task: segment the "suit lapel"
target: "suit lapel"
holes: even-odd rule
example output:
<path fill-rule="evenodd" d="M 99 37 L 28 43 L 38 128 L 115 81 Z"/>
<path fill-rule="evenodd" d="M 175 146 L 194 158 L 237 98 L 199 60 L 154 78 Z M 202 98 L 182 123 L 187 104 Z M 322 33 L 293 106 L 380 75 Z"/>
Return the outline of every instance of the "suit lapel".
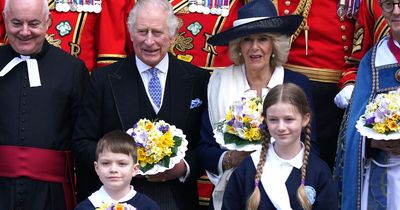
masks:
<path fill-rule="evenodd" d="M 169 55 L 169 67 L 166 87 L 168 84 L 169 90 L 169 96 L 165 95 L 163 103 L 169 103 L 170 105 L 169 110 L 161 108 L 160 112 L 167 111 L 170 111 L 171 123 L 180 128 L 184 128 L 188 113 L 193 92 L 193 81 L 192 83 L 193 76 L 188 73 L 182 65 L 178 62 L 174 56 Z"/>
<path fill-rule="evenodd" d="M 129 129 L 135 122 L 131 121 L 139 118 L 140 114 L 140 103 L 144 103 L 145 98 L 139 95 L 140 91 L 137 91 L 141 88 L 144 89 L 142 81 L 135 63 L 135 59 L 131 55 L 128 59 L 124 60 L 114 73 L 109 75 L 109 80 L 117 112 L 122 126 L 124 130 Z"/>

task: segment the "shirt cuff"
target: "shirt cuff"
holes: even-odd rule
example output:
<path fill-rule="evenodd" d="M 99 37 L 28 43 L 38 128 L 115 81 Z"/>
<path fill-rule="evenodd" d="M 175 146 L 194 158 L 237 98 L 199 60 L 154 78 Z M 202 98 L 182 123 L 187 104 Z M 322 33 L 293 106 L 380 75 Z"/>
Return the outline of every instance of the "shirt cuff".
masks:
<path fill-rule="evenodd" d="M 183 181 L 184 183 L 189 176 L 190 174 L 190 169 L 189 165 L 186 161 L 186 160 L 183 159 L 186 166 L 186 170 L 187 168 L 185 176 L 181 177 L 179 177 L 179 181 L 183 183 Z"/>

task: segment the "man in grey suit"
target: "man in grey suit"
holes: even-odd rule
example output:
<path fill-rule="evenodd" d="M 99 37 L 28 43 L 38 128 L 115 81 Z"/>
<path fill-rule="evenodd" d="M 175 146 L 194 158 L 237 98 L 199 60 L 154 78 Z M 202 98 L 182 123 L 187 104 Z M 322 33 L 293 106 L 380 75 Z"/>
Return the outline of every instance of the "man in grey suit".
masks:
<path fill-rule="evenodd" d="M 81 200 L 97 189 L 100 184 L 92 168 L 96 143 L 103 134 L 116 129 L 128 130 L 135 123 L 142 118 L 163 120 L 183 130 L 189 143 L 185 158 L 183 159 L 171 169 L 153 176 L 134 178 L 133 185 L 136 190 L 147 195 L 156 201 L 162 209 L 173 210 L 197 209 L 197 187 L 196 180 L 202 172 L 195 155 L 198 141 L 201 121 L 201 115 L 207 105 L 207 86 L 209 75 L 206 71 L 193 65 L 179 60 L 169 53 L 168 50 L 176 35 L 178 23 L 173 13 L 171 4 L 166 0 L 141 0 L 136 3 L 129 16 L 128 26 L 134 49 L 134 54 L 116 63 L 93 71 L 90 84 L 84 100 L 84 104 L 79 116 L 73 139 L 73 152 L 77 159 L 78 199 Z"/>

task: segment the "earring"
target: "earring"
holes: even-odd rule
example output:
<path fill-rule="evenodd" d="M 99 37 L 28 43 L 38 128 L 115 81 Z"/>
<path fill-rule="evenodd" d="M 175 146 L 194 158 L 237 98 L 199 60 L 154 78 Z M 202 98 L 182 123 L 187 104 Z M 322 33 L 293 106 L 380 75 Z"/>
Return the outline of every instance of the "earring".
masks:
<path fill-rule="evenodd" d="M 237 55 L 242 56 L 242 53 L 240 52 L 237 53 L 239 54 Z"/>
<path fill-rule="evenodd" d="M 273 52 L 272 57 L 273 58 L 275 58 L 275 54 Z"/>

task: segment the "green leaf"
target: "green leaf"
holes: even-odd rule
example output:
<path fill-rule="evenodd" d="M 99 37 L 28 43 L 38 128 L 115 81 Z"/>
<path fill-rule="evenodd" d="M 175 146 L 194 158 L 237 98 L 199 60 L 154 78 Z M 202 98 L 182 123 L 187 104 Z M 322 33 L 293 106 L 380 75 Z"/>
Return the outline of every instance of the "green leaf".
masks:
<path fill-rule="evenodd" d="M 154 165 L 155 164 L 147 164 L 143 167 L 140 167 L 141 171 L 144 173 L 151 169 Z"/>
<path fill-rule="evenodd" d="M 169 167 L 170 159 L 170 157 L 166 156 L 168 157 L 165 157 L 161 160 L 160 160 L 158 164 L 167 168 Z"/>
<path fill-rule="evenodd" d="M 228 133 L 224 133 L 224 142 L 228 144 L 233 143 L 239 146 L 243 145 L 256 144 L 261 144 L 261 142 L 260 140 L 256 141 L 251 141 L 245 140 L 235 135 Z"/>

